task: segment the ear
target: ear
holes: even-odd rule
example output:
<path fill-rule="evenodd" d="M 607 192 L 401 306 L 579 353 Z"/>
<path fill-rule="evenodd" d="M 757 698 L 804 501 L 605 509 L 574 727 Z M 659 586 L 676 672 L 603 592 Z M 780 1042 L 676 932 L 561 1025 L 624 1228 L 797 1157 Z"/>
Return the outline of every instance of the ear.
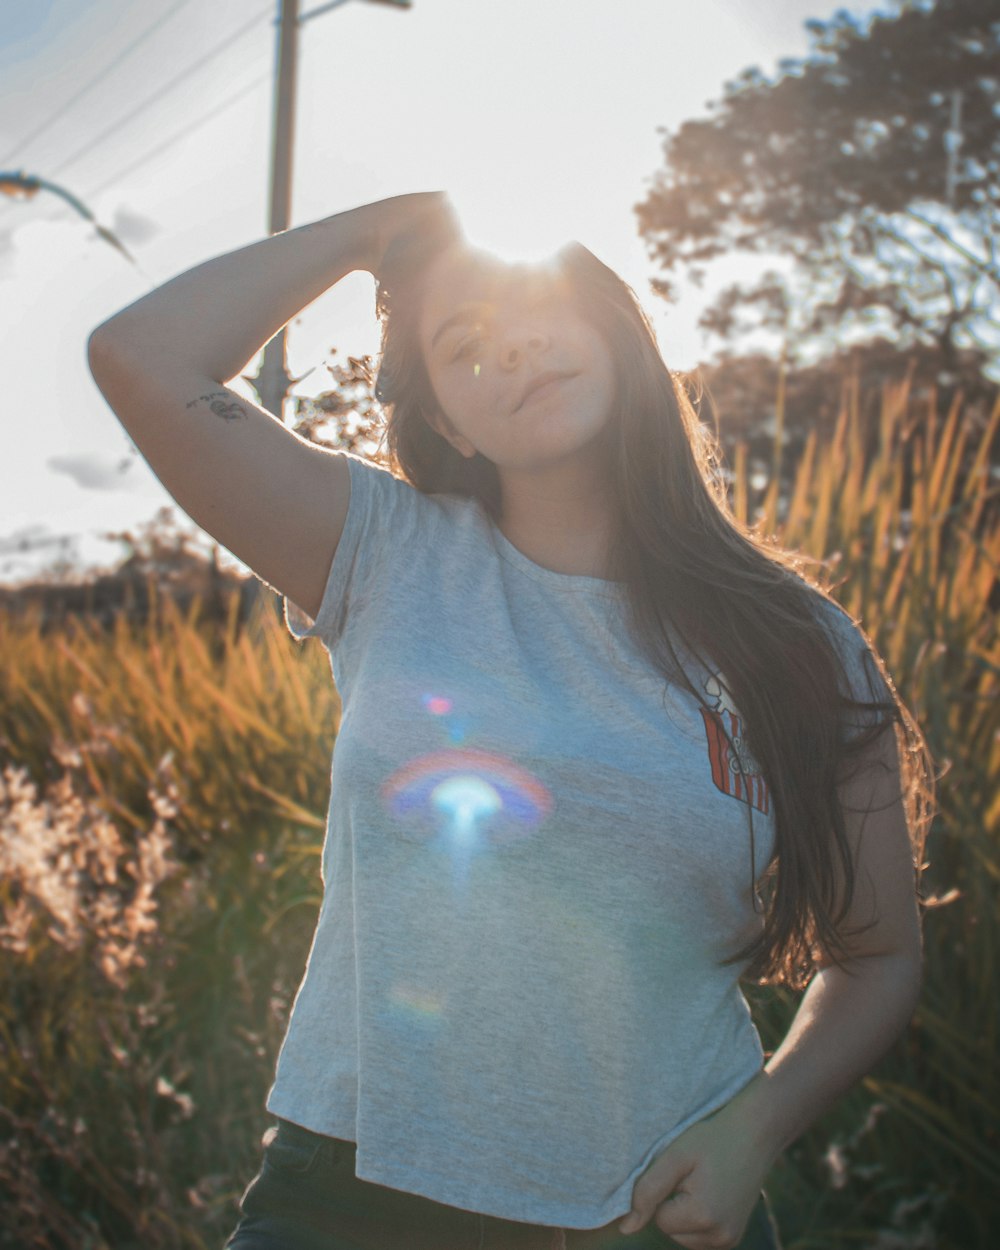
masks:
<path fill-rule="evenodd" d="M 433 410 L 430 414 L 425 414 L 428 425 L 458 451 L 464 458 L 471 459 L 477 454 L 477 450 L 466 437 L 460 434 L 444 413 L 438 410 Z"/>

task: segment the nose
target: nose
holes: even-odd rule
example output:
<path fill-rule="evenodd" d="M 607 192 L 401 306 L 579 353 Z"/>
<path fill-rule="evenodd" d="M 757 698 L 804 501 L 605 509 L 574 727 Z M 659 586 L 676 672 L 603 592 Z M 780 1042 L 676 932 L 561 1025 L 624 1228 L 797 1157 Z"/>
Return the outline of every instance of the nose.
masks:
<path fill-rule="evenodd" d="M 501 331 L 498 346 L 501 367 L 510 370 L 516 369 L 526 358 L 542 353 L 547 350 L 551 343 L 551 336 L 547 330 L 537 322 L 533 323 L 525 318 L 512 319 Z"/>

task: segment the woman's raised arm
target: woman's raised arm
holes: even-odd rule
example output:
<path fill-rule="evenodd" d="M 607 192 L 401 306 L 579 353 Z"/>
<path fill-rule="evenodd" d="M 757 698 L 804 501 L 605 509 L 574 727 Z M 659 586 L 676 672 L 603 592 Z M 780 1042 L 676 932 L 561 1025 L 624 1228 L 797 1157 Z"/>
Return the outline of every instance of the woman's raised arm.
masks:
<path fill-rule="evenodd" d="M 203 263 L 175 277 L 96 327 L 88 342 L 88 361 L 96 384 L 164 486 L 189 516 L 278 591 L 315 618 L 347 510 L 350 490 L 346 460 L 295 435 L 275 417 L 226 387 L 261 347 L 298 312 L 348 273 L 361 268 L 376 272 L 387 243 L 399 231 L 425 217 L 451 212 L 442 193 L 420 193 L 381 200 L 272 236 Z"/>

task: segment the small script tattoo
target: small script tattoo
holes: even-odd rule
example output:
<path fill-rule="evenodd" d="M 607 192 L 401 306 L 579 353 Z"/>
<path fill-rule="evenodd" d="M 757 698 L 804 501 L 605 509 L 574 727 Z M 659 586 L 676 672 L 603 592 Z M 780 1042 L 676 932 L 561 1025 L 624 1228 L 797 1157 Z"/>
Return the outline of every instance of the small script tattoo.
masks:
<path fill-rule="evenodd" d="M 207 403 L 211 412 L 227 421 L 238 420 L 247 416 L 246 410 L 240 402 L 234 400 L 228 392 L 220 391 L 198 396 L 187 404 L 185 408 L 191 408 L 202 402 Z"/>

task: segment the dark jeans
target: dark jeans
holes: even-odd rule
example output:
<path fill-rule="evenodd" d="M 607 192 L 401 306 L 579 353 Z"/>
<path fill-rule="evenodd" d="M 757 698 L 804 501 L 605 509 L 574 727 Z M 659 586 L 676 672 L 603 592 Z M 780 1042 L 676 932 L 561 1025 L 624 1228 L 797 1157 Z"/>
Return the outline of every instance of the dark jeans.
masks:
<path fill-rule="evenodd" d="M 264 1164 L 241 1198 L 242 1219 L 226 1243 L 226 1250 L 669 1250 L 678 1244 L 650 1223 L 638 1233 L 623 1235 L 616 1228 L 623 1216 L 601 1229 L 565 1229 L 486 1216 L 357 1178 L 355 1174 L 356 1142 L 318 1135 L 283 1119 L 264 1136 Z M 763 1192 L 737 1250 L 781 1250 L 776 1231 Z"/>

